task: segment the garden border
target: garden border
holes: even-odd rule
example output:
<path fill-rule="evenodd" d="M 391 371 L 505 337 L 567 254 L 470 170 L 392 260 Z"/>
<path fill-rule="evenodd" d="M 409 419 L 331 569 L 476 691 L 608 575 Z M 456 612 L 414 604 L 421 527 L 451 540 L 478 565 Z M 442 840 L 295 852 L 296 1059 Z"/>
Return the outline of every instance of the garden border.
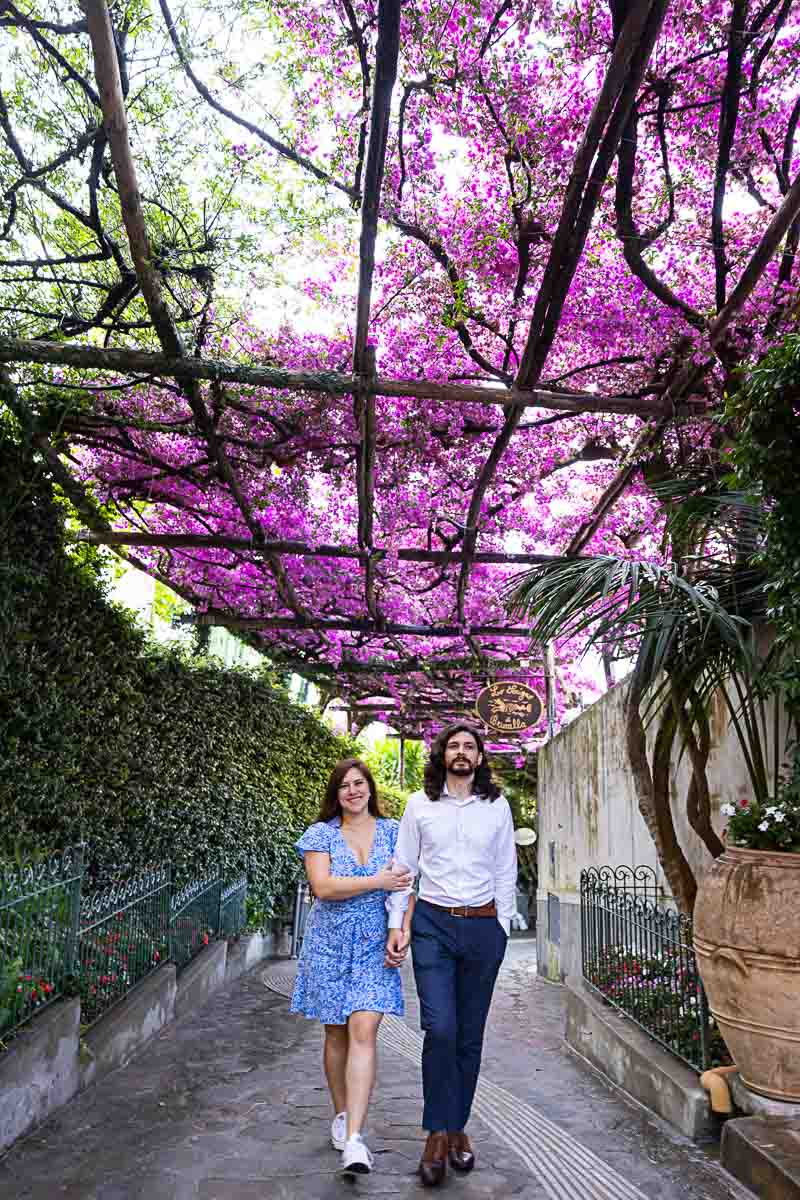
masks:
<path fill-rule="evenodd" d="M 717 1122 L 710 1110 L 707 1094 L 700 1086 L 697 1074 L 640 1029 L 634 1022 L 601 1001 L 579 977 L 571 976 L 566 979 L 567 999 L 565 1030 L 565 1041 L 575 1052 L 628 1094 L 691 1139 L 697 1141 L 716 1136 Z"/>
<path fill-rule="evenodd" d="M 80 1092 L 117 1068 L 123 1066 L 172 1020 L 207 1001 L 216 991 L 233 981 L 265 959 L 281 957 L 276 950 L 286 942 L 279 934 L 259 932 L 243 935 L 237 942 L 217 941 L 199 954 L 183 975 L 194 974 L 194 986 L 183 988 L 178 1006 L 175 964 L 165 963 L 129 992 L 111 1011 L 99 1018 L 83 1038 L 80 1033 L 80 1006 L 77 998 L 58 1001 L 21 1030 L 0 1057 L 0 1094 L 5 1099 L 0 1110 L 0 1155 L 43 1123 L 49 1116 Z"/>

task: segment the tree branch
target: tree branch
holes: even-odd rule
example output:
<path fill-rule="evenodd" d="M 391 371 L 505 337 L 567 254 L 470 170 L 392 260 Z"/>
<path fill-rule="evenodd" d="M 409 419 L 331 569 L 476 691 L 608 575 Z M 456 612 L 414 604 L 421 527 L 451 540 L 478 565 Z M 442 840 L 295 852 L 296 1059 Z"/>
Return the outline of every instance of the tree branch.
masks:
<path fill-rule="evenodd" d="M 144 221 L 136 174 L 128 138 L 127 123 L 118 62 L 118 53 L 106 0 L 83 0 L 94 54 L 96 76 L 102 99 L 104 123 L 117 181 L 122 212 L 140 288 L 159 340 L 167 354 L 179 359 L 185 354 L 182 340 L 162 295 L 159 276 L 153 265 L 153 258 Z M 262 533 L 224 451 L 195 380 L 187 379 L 182 381 L 198 429 L 204 438 L 248 528 L 257 539 Z M 279 590 L 288 606 L 300 616 L 304 615 L 280 561 L 268 557 Z"/>
<path fill-rule="evenodd" d="M 199 78 L 192 68 L 179 36 L 166 0 L 158 0 L 165 21 L 168 33 L 184 71 L 202 98 L 216 111 L 241 127 L 246 129 L 282 156 L 311 174 L 320 181 L 341 191 L 353 201 L 358 203 L 359 195 L 356 189 L 339 181 L 305 157 L 258 126 L 237 114 L 222 104 Z"/>
<path fill-rule="evenodd" d="M 700 330 L 706 329 L 706 322 L 703 316 L 674 293 L 655 273 L 643 257 L 643 252 L 664 233 L 674 219 L 674 189 L 670 175 L 664 126 L 664 109 L 668 101 L 669 91 L 662 87 L 659 97 L 657 120 L 669 205 L 668 214 L 660 224 L 647 233 L 640 233 L 633 215 L 633 195 L 637 153 L 638 131 L 638 117 L 634 107 L 619 146 L 615 202 L 617 235 L 621 242 L 625 259 L 634 275 L 638 277 L 648 290 L 666 305 L 679 311 L 692 326 Z"/>
<path fill-rule="evenodd" d="M 773 217 L 726 303 L 712 324 L 709 333 L 709 338 L 712 348 L 717 348 L 733 318 L 747 300 L 792 225 L 800 215 L 800 172 L 787 192 L 782 204 Z"/>
<path fill-rule="evenodd" d="M 518 385 L 535 386 L 540 377 L 563 311 L 563 306 L 578 265 L 600 195 L 660 30 L 670 0 L 650 0 L 632 5 L 616 45 L 600 93 L 594 105 L 570 177 L 557 230 L 534 309 L 529 334 L 517 378 Z M 521 409 L 510 409 L 478 478 L 469 504 L 464 545 L 468 554 L 475 551 L 478 535 L 481 509 L 487 488 L 521 418 Z M 470 567 L 468 557 L 461 569 L 457 592 L 458 617 L 463 617 Z"/>
<path fill-rule="evenodd" d="M 371 76 L 366 44 L 362 30 L 359 26 L 351 0 L 342 0 L 350 28 L 350 37 L 357 50 L 362 78 L 362 117 L 359 138 L 356 167 L 354 175 L 354 190 L 357 195 L 361 193 L 361 177 L 363 168 L 369 118 L 371 83 Z"/>
<path fill-rule="evenodd" d="M 712 245 L 715 267 L 715 291 L 717 312 L 725 305 L 728 265 L 725 250 L 723 210 L 730 159 L 737 125 L 742 83 L 742 65 L 747 43 L 746 26 L 749 0 L 733 0 L 729 26 L 726 74 L 721 100 L 720 122 L 718 132 L 718 148 L 712 207 L 711 232 Z"/>

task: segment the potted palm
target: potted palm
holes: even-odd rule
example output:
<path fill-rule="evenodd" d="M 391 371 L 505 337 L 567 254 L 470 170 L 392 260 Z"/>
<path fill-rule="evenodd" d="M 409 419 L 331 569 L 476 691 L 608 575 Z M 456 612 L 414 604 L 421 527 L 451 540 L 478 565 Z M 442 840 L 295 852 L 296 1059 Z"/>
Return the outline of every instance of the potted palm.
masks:
<path fill-rule="evenodd" d="M 745 1083 L 758 1093 L 786 1100 L 800 1100 L 800 929 L 795 900 L 800 891 L 800 757 L 797 750 L 800 697 L 798 586 L 800 579 L 800 508 L 795 501 L 800 438 L 796 396 L 800 395 L 800 338 L 793 338 L 766 357 L 725 415 L 736 436 L 730 465 L 661 489 L 671 558 L 663 565 L 608 556 L 554 560 L 512 581 L 508 597 L 511 614 L 530 619 L 532 637 L 542 642 L 579 636 L 635 659 L 626 694 L 626 740 L 629 763 L 638 787 L 640 808 L 679 907 L 693 918 L 698 964 L 713 1013 Z M 713 829 L 706 765 L 711 747 L 710 713 L 721 702 L 733 727 L 750 780 L 749 795 L 731 812 L 724 843 Z M 698 885 L 675 835 L 669 792 L 669 763 L 675 749 L 688 755 L 692 773 L 684 801 L 690 822 L 715 860 Z"/>

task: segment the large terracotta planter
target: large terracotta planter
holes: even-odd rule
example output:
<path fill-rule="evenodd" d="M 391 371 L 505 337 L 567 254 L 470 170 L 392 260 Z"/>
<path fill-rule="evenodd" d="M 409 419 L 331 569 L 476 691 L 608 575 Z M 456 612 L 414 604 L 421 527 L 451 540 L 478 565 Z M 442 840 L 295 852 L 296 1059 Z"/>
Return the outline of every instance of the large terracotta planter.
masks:
<path fill-rule="evenodd" d="M 755 1093 L 785 1101 L 800 1103 L 800 854 L 727 848 L 705 875 L 700 886 L 694 912 L 694 944 L 699 969 L 713 1014 L 744 1082 Z"/>

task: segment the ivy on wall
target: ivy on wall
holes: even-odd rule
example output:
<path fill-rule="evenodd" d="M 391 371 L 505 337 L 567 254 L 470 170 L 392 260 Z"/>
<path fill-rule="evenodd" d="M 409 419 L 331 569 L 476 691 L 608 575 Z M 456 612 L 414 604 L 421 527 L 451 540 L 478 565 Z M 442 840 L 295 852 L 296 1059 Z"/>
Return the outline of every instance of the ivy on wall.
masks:
<path fill-rule="evenodd" d="M 247 868 L 252 889 L 268 909 L 290 884 L 299 866 L 292 844 L 299 830 L 313 820 L 332 765 L 352 749 L 305 709 L 291 703 L 274 676 L 224 668 L 153 643 L 130 614 L 107 600 L 97 551 L 88 547 L 66 552 L 63 512 L 40 468 L 15 442 L 0 436 L 0 853 L 56 848 L 79 841 L 88 842 L 91 870 L 97 880 L 156 861 L 172 860 L 178 882 L 221 861 L 227 872 Z"/>

